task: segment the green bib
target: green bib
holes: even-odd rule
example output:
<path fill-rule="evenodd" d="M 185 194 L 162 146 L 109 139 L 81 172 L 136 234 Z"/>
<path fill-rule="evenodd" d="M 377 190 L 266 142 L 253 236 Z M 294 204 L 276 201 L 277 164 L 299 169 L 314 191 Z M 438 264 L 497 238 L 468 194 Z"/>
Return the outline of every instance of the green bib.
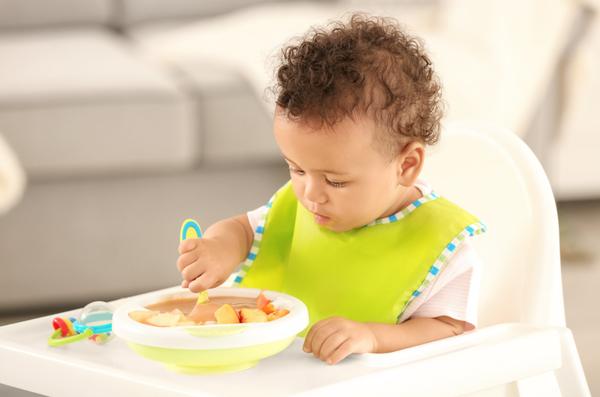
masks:
<path fill-rule="evenodd" d="M 288 183 L 278 191 L 269 203 L 256 231 L 252 249 L 234 284 L 243 287 L 265 289 L 286 293 L 303 301 L 309 309 L 310 325 L 299 335 L 303 337 L 314 323 L 331 316 L 340 316 L 363 322 L 397 323 L 408 304 L 442 271 L 445 260 L 465 237 L 485 231 L 485 226 L 474 217 L 459 207 L 434 193 L 417 200 L 401 212 L 384 219 L 379 219 L 366 226 L 341 233 L 334 232 L 315 223 L 312 214 L 299 203 L 292 189 L 292 183 Z"/>

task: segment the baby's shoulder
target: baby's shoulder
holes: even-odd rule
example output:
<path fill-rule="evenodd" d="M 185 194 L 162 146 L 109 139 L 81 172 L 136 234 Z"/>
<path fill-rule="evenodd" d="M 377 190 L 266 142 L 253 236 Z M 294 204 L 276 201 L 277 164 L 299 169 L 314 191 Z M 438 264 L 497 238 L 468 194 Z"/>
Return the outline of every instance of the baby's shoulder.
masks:
<path fill-rule="evenodd" d="M 455 272 L 459 274 L 471 269 L 479 270 L 482 266 L 481 261 L 470 239 L 466 237 L 456 248 L 448 259 L 447 262 L 445 271 Z"/>

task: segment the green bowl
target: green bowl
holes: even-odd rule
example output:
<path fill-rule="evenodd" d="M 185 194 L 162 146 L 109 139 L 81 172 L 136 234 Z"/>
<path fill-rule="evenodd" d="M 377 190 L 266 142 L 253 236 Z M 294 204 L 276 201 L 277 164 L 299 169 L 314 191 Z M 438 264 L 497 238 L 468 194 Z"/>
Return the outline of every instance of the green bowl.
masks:
<path fill-rule="evenodd" d="M 263 344 L 237 348 L 205 350 L 174 349 L 148 346 L 126 341 L 128 345 L 135 353 L 146 358 L 163 363 L 165 368 L 174 372 L 192 375 L 208 375 L 221 374 L 240 371 L 251 368 L 258 364 L 259 360 L 271 356 L 280 352 L 286 348 L 292 343 L 296 336 L 291 336 L 284 339 Z"/>
<path fill-rule="evenodd" d="M 184 290 L 168 294 L 160 291 L 133 299 L 119 306 L 113 315 L 113 330 L 117 336 L 125 340 L 131 350 L 142 357 L 161 363 L 170 371 L 186 374 L 220 374 L 239 371 L 250 368 L 258 364 L 259 360 L 276 354 L 288 347 L 296 337 L 309 324 L 308 311 L 304 303 L 294 297 L 274 291 L 265 291 L 265 296 L 272 301 L 276 307 L 291 310 L 289 314 L 272 322 L 171 327 L 156 327 L 140 323 L 129 317 L 129 312 L 144 310 L 147 305 L 162 301 L 190 297 L 197 298 L 197 294 Z M 257 289 L 220 287 L 208 291 L 209 297 L 224 296 L 257 297 L 261 291 Z"/>

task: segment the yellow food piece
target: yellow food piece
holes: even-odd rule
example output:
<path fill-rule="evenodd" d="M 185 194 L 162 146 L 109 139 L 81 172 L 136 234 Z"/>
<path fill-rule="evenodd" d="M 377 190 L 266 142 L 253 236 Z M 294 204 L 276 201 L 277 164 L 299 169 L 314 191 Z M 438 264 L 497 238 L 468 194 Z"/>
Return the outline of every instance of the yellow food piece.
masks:
<path fill-rule="evenodd" d="M 193 321 L 179 321 L 175 326 L 194 326 L 197 324 Z"/>
<path fill-rule="evenodd" d="M 146 323 L 148 319 L 156 316 L 159 315 L 159 311 L 151 311 L 146 310 L 142 311 L 133 311 L 129 313 L 129 317 L 135 321 L 142 323 Z"/>
<path fill-rule="evenodd" d="M 146 323 L 152 325 L 162 327 L 171 327 L 176 325 L 182 318 L 182 314 L 167 313 L 163 314 L 160 314 L 147 320 Z"/>

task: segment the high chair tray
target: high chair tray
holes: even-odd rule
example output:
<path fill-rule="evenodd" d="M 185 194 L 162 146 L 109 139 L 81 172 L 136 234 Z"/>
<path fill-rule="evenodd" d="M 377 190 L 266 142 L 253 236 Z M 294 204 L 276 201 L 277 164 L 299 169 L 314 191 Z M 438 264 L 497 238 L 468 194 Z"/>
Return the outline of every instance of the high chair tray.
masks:
<path fill-rule="evenodd" d="M 261 360 L 256 367 L 243 371 L 219 375 L 186 375 L 168 371 L 161 364 L 139 356 L 130 350 L 123 339 L 117 338 L 103 345 L 80 342 L 58 347 L 49 347 L 46 342 L 53 329 L 51 324 L 54 317 L 76 317 L 80 309 L 0 327 L 0 383 L 45 395 L 66 397 L 139 395 L 152 396 L 258 396 L 262 397 L 311 395 L 318 396 L 343 395 L 347 396 L 382 395 L 415 395 L 422 396 L 461 395 L 522 378 L 524 373 L 534 376 L 560 367 L 560 337 L 557 329 L 532 327 L 521 324 L 502 324 L 466 334 L 393 353 L 352 355 L 332 367 L 302 351 L 303 339 L 297 338 L 283 352 Z M 145 294 L 110 302 L 115 307 Z M 180 291 L 180 286 L 163 290 L 168 293 Z"/>

